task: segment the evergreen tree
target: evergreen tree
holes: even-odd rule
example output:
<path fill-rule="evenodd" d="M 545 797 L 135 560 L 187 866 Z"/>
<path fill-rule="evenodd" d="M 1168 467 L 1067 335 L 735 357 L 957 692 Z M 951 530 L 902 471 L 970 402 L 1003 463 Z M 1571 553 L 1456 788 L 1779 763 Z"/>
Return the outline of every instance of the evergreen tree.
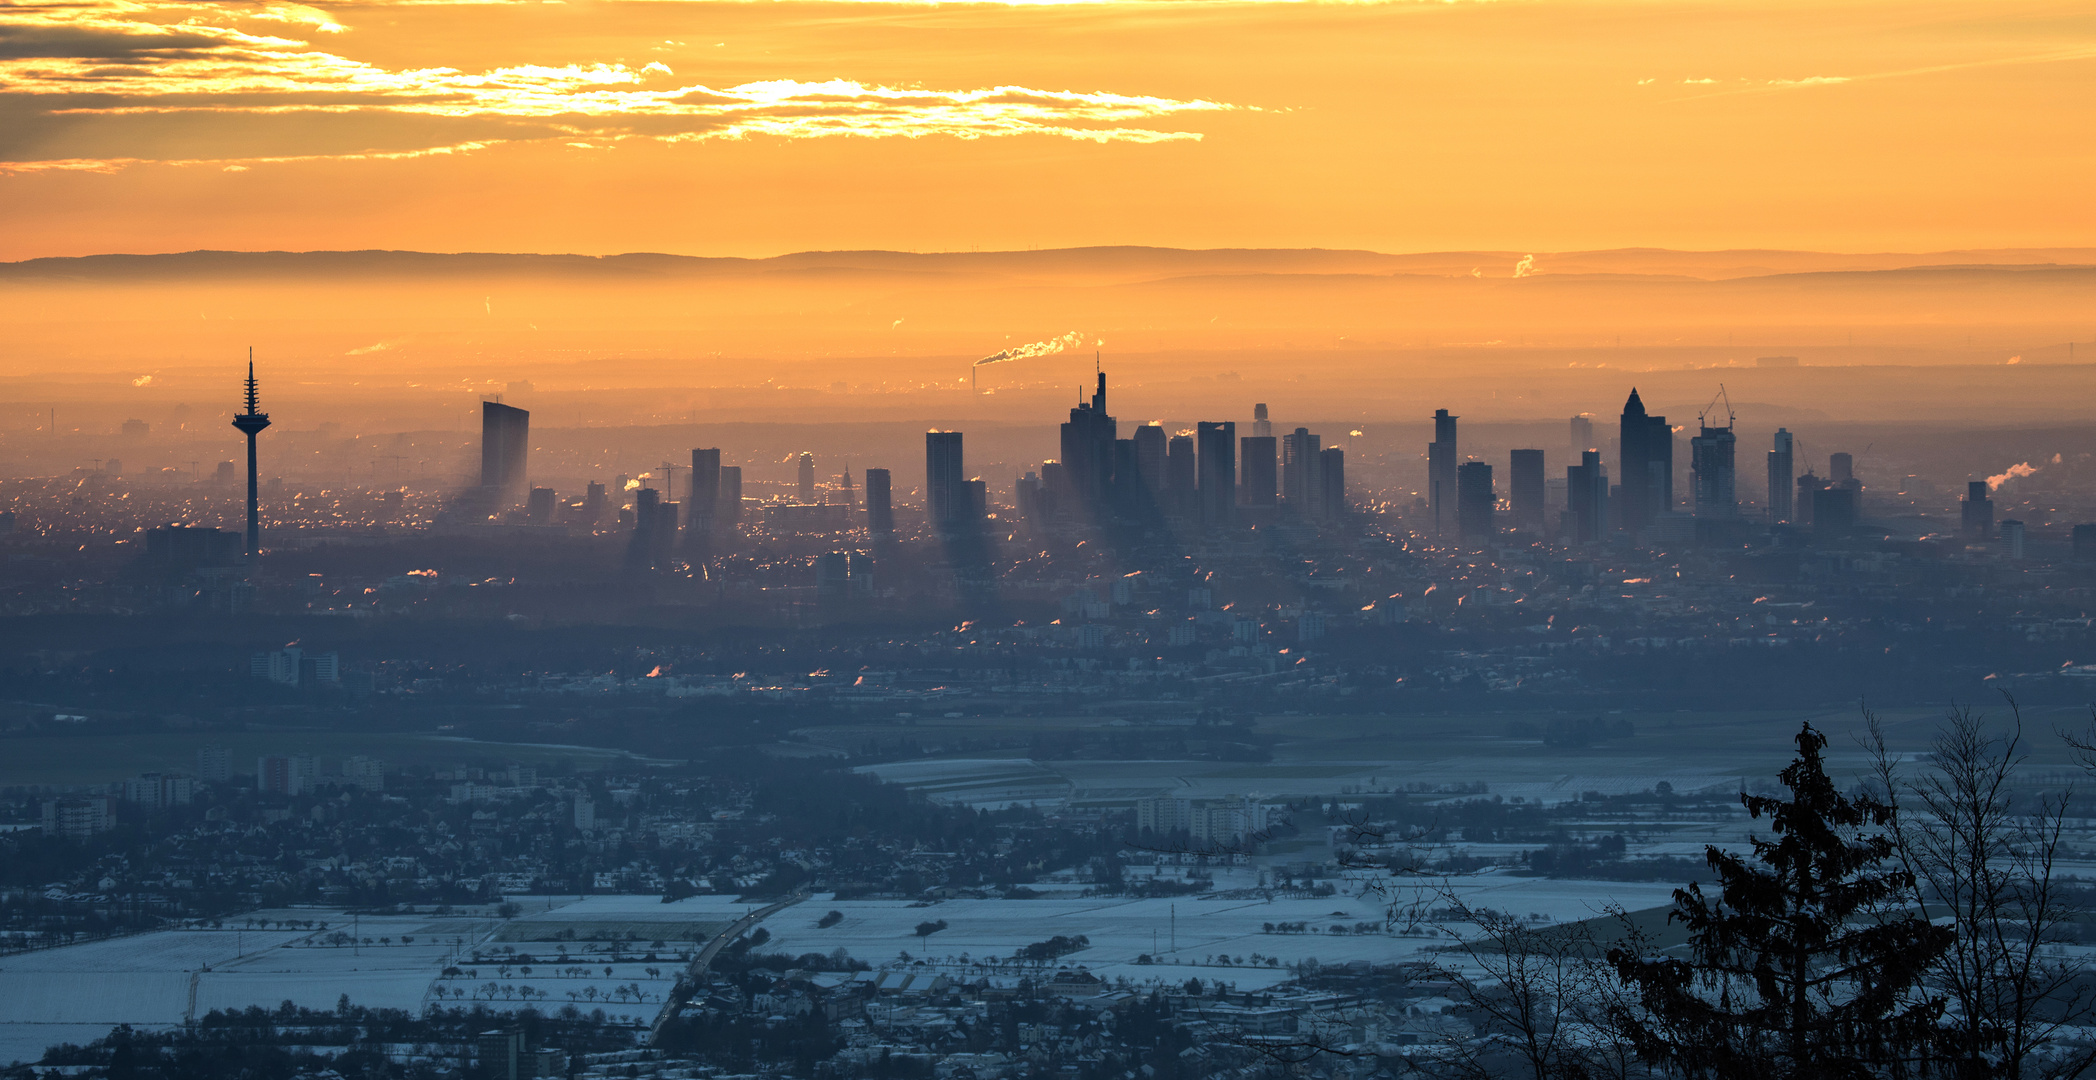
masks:
<path fill-rule="evenodd" d="M 1624 1034 L 1645 1062 L 1703 1080 L 1837 1080 L 1915 1075 L 1929 1056 L 1944 1003 L 1917 989 L 1924 973 L 1951 944 L 1953 933 L 1896 907 L 1913 884 L 1906 872 L 1891 865 L 1893 810 L 1876 798 L 1845 799 L 1825 773 L 1822 752 L 1827 740 L 1807 723 L 1797 737 L 1799 757 L 1779 775 L 1789 797 L 1741 796 L 1750 816 L 1769 821 L 1770 836 L 1752 838 L 1752 854 L 1742 857 L 1710 846 L 1706 856 L 1721 891 L 1712 898 L 1696 883 L 1676 892 L 1673 916 L 1688 928 L 1689 959 L 1657 955 L 1647 948 L 1619 947 L 1608 958 L 1634 999 L 1617 1017 Z"/>

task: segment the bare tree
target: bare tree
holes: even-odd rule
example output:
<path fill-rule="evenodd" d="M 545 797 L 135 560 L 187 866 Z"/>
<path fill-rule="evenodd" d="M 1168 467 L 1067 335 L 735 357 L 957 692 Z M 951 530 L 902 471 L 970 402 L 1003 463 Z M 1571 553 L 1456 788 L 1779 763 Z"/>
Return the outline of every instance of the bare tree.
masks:
<path fill-rule="evenodd" d="M 2068 950 L 2076 916 L 2056 878 L 2071 789 L 2050 793 L 2019 790 L 2016 775 L 2025 758 L 2020 710 L 2012 696 L 2003 694 L 2011 717 L 1999 730 L 1969 707 L 1952 707 L 1933 741 L 1929 761 L 1917 777 L 1903 775 L 1876 714 L 1864 709 L 1874 773 L 1896 815 L 1895 850 L 1913 880 L 1910 901 L 1927 919 L 1952 924 L 1957 940 L 1934 964 L 1925 986 L 1948 1002 L 1938 1060 L 1942 1072 L 1961 1080 L 2051 1078 L 2080 1075 L 2096 1063 L 2096 1054 L 2083 1045 L 2068 1046 L 2068 1030 L 2096 1021 L 2096 999 L 2087 987 L 2087 964 Z M 2096 767 L 2096 750 L 2084 741 L 2068 740 L 2085 755 L 2084 767 Z"/>

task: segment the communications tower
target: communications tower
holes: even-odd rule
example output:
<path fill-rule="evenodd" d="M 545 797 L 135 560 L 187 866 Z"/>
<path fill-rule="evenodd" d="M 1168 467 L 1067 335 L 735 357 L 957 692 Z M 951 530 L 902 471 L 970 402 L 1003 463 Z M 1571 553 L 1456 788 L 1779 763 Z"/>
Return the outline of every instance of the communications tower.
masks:
<path fill-rule="evenodd" d="M 254 565 L 259 559 L 259 505 L 257 447 L 256 436 L 271 424 L 268 414 L 258 411 L 259 398 L 250 347 L 250 364 L 245 386 L 245 411 L 235 415 L 231 423 L 247 437 L 247 518 L 246 545 L 250 566 Z"/>

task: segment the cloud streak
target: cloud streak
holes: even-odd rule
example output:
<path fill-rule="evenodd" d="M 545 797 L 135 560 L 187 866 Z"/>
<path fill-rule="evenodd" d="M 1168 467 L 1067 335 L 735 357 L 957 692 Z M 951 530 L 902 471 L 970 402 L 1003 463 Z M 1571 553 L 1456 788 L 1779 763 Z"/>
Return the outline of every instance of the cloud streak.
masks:
<path fill-rule="evenodd" d="M 0 169 L 120 168 L 146 160 L 183 164 L 412 157 L 460 152 L 508 142 L 554 140 L 580 147 L 633 138 L 671 142 L 759 137 L 985 138 L 1039 135 L 1096 142 L 1152 143 L 1199 140 L 1202 134 L 1162 123 L 1185 115 L 1242 109 L 1229 103 L 1096 91 L 1050 90 L 1011 85 L 956 90 L 870 84 L 848 79 L 755 81 L 719 88 L 680 78 L 665 64 L 587 63 L 515 66 L 475 72 L 446 67 L 389 69 L 290 38 L 233 25 L 244 19 L 293 24 L 332 35 L 345 29 L 325 12 L 290 3 L 255 8 L 170 6 L 134 0 L 106 0 L 86 6 L 0 2 L 0 105 L 78 130 L 133 128 L 156 117 L 189 125 L 212 116 L 245 116 L 250 130 L 272 118 L 334 118 L 341 145 L 281 147 L 282 152 L 140 152 L 117 142 L 105 153 L 57 153 L 20 138 L 0 148 Z M 370 132 L 405 117 L 422 122 L 407 146 L 385 144 Z M 309 125 L 298 138 L 317 139 Z"/>

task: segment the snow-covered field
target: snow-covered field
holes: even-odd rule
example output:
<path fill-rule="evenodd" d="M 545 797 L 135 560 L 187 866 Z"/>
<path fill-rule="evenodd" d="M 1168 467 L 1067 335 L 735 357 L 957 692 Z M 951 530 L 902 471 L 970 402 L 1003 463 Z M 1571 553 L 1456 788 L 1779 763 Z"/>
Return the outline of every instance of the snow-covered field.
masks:
<path fill-rule="evenodd" d="M 788 953 L 829 952 L 839 948 L 878 967 L 901 963 L 902 953 L 962 974 L 995 973 L 983 961 L 1008 958 L 1026 945 L 1058 936 L 1088 938 L 1089 946 L 1058 961 L 1106 979 L 1222 979 L 1247 989 L 1275 984 L 1294 976 L 1289 966 L 1311 958 L 1327 965 L 1362 959 L 1380 964 L 1404 959 L 1449 940 L 1445 932 L 1425 928 L 1415 937 L 1378 932 L 1331 934 L 1332 924 L 1382 923 L 1389 899 L 1372 896 L 1214 899 L 1198 895 L 1173 899 L 1086 898 L 1070 893 L 1029 900 L 951 900 L 921 907 L 905 901 L 833 901 L 817 896 L 766 921 L 773 938 L 765 949 Z M 1632 910 L 1671 902 L 1672 884 L 1563 881 L 1488 875 L 1458 881 L 1456 888 L 1466 903 L 1560 923 L 1593 918 L 1613 904 Z M 1307 923 L 1310 933 L 1267 933 L 1264 924 Z M 913 930 L 919 923 L 945 921 L 948 927 L 920 941 Z M 815 924 L 832 909 L 845 916 L 837 925 L 820 929 Z M 1230 890 L 1232 874 L 1217 873 L 1216 888 Z"/>
<path fill-rule="evenodd" d="M 328 929 L 174 930 L 0 958 L 0 1064 L 38 1058 L 51 1043 L 97 1039 L 118 1023 L 148 1028 L 175 1025 L 217 1009 L 274 1008 L 286 1001 L 308 1008 L 331 1009 L 344 994 L 355 1004 L 418 1011 L 428 1005 L 603 1009 L 610 1018 L 638 1024 L 653 1021 L 683 964 L 669 955 L 679 944 L 647 931 L 682 930 L 686 953 L 694 930 L 707 939 L 746 912 L 732 897 L 707 896 L 664 905 L 657 896 L 526 899 L 517 919 L 506 921 L 485 914 L 354 917 L 339 912 L 309 909 L 258 912 L 247 918 L 325 922 Z M 642 933 L 623 950 L 629 959 L 610 961 L 604 943 L 587 940 L 590 931 L 612 923 Z M 371 944 L 337 945 L 331 935 L 351 932 Z M 659 938 L 668 946 L 655 961 L 641 960 Z M 564 930 L 579 930 L 575 938 L 556 941 Z"/>
<path fill-rule="evenodd" d="M 673 929 L 714 934 L 750 910 L 730 896 L 701 896 L 665 905 L 656 896 L 601 896 L 578 900 L 524 898 L 519 916 L 508 922 L 483 913 L 352 918 L 339 912 L 305 909 L 257 913 L 257 918 L 326 921 L 328 930 L 172 930 L 0 959 L 0 1063 L 37 1059 L 50 1043 L 96 1039 L 118 1023 L 149 1028 L 175 1025 L 215 1009 L 277 1006 L 286 1000 L 310 1008 L 332 1008 L 343 994 L 358 1005 L 419 1010 L 429 1005 L 603 1009 L 610 1018 L 643 1025 L 654 1019 L 682 966 Z M 1285 981 L 1297 962 L 1395 961 L 1448 941 L 1445 932 L 1424 928 L 1417 936 L 1352 932 L 1357 923 L 1381 924 L 1388 903 L 1433 896 L 1338 895 L 1320 898 L 1187 896 L 1174 899 L 1089 898 L 1044 886 L 1049 894 L 1033 900 L 952 900 L 923 906 L 904 901 L 838 901 L 819 895 L 767 918 L 768 951 L 828 954 L 840 948 L 877 967 L 924 960 L 952 974 L 1017 975 L 1018 968 L 984 966 L 1056 935 L 1088 938 L 1088 946 L 1057 961 L 1107 979 L 1227 981 L 1247 989 Z M 1485 875 L 1455 883 L 1465 902 L 1554 923 L 1591 918 L 1612 904 L 1635 910 L 1669 902 L 1670 884 L 1586 882 Z M 622 961 L 609 958 L 603 943 L 561 938 L 561 930 L 613 925 L 664 933 L 628 942 Z M 1217 871 L 1215 889 L 1238 892 L 1256 883 L 1256 870 Z M 330 935 L 352 930 L 370 945 L 331 945 Z M 1268 933 L 1264 925 L 1299 922 L 1310 932 Z M 939 920 L 948 927 L 920 941 L 914 927 Z M 832 909 L 844 917 L 829 928 L 815 926 Z M 657 960 L 644 960 L 653 940 L 665 941 Z"/>

